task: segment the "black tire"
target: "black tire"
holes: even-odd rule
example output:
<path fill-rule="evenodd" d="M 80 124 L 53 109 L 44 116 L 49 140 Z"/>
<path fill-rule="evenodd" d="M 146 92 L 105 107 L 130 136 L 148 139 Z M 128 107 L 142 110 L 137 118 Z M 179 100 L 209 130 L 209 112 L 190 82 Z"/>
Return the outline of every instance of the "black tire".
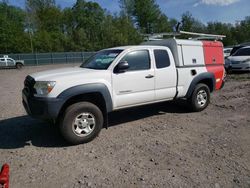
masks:
<path fill-rule="evenodd" d="M 232 74 L 233 72 L 231 67 L 229 67 L 226 71 L 227 74 Z"/>
<path fill-rule="evenodd" d="M 59 125 L 61 133 L 64 139 L 71 144 L 75 145 L 78 144 L 86 143 L 92 141 L 100 132 L 102 128 L 103 124 L 103 115 L 100 109 L 95 105 L 91 103 L 87 102 L 80 102 L 72 105 L 67 108 L 61 120 Z M 81 116 L 85 116 L 87 114 L 89 114 L 94 123 L 94 125 L 93 125 L 81 125 L 87 122 L 87 124 L 91 124 L 88 121 L 89 117 L 85 118 L 84 121 L 86 122 L 81 122 L 80 125 L 74 123 L 80 119 L 75 120 L 82 115 L 80 114 L 85 114 Z M 83 128 L 85 126 L 89 126 L 91 129 L 91 126 L 92 126 L 92 131 L 88 134 L 87 135 Z M 82 131 L 81 133 L 77 133 L 76 132 L 77 127 L 78 128 Z M 82 121 L 84 120 L 79 120 Z M 81 126 L 80 128 L 78 127 Z M 85 137 L 84 135 L 85 132 Z"/>
<path fill-rule="evenodd" d="M 190 106 L 192 111 L 197 112 L 204 110 L 208 105 L 210 101 L 210 90 L 206 84 L 199 83 L 195 88 L 190 98 L 188 99 L 189 105 Z M 200 97 L 202 96 L 203 98 Z"/>
<path fill-rule="evenodd" d="M 16 67 L 18 70 L 22 69 L 23 65 L 20 63 L 18 63 L 17 62 Z"/>

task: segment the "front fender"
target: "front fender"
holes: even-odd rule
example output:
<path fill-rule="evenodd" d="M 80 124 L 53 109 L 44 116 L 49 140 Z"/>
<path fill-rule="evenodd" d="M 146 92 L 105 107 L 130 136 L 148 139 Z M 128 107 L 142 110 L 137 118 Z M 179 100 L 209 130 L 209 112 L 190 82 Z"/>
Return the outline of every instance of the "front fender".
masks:
<path fill-rule="evenodd" d="M 78 85 L 65 90 L 60 94 L 59 94 L 57 98 L 62 99 L 66 102 L 66 101 L 75 96 L 83 94 L 94 93 L 100 93 L 103 97 L 105 101 L 106 107 L 107 112 L 111 112 L 113 109 L 113 105 L 111 96 L 107 86 L 101 83 L 94 83 L 92 84 L 88 84 Z"/>

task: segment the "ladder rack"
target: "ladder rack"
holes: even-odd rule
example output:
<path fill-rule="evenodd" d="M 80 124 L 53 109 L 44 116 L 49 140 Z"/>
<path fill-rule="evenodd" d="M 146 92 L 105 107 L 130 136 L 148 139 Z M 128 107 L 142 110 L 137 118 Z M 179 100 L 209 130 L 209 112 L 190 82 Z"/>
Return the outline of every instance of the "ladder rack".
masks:
<path fill-rule="evenodd" d="M 194 38 L 188 38 L 191 40 L 205 40 L 203 39 L 212 40 L 223 40 L 223 38 L 227 37 L 224 35 L 207 34 L 203 33 L 199 33 L 183 31 L 180 31 L 176 32 L 172 32 L 166 33 L 168 32 L 163 33 L 147 34 L 143 34 L 146 40 L 162 40 L 164 36 L 173 36 L 173 38 L 177 38 L 175 37 L 178 36 L 185 34 L 186 35 L 198 36 Z"/>
<path fill-rule="evenodd" d="M 207 34 L 203 33 L 188 32 L 186 31 L 181 31 L 178 33 L 183 34 L 196 36 L 200 36 L 194 39 L 197 39 L 195 40 L 208 39 L 223 40 L 223 38 L 227 37 L 224 35 Z"/>

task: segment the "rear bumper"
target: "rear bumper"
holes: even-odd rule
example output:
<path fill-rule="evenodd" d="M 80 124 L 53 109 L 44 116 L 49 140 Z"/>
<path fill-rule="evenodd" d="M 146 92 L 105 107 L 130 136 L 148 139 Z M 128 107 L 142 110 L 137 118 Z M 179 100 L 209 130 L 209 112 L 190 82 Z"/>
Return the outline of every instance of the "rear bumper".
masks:
<path fill-rule="evenodd" d="M 221 90 L 223 88 L 225 84 L 225 80 L 223 80 L 220 88 Z"/>
<path fill-rule="evenodd" d="M 30 97 L 26 95 L 24 91 L 22 93 L 22 102 L 27 114 L 35 118 L 42 119 L 56 119 L 59 113 L 61 108 L 63 105 L 63 100 L 56 98 L 43 98 L 31 96 Z"/>

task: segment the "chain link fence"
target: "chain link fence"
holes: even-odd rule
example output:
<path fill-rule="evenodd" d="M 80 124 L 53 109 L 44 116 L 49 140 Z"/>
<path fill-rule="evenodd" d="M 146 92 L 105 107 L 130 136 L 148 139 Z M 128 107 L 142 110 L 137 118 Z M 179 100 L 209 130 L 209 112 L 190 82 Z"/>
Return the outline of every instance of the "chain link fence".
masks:
<path fill-rule="evenodd" d="M 4 55 L 8 55 L 9 57 L 14 59 L 17 60 L 24 60 L 24 62 L 26 66 L 43 65 L 53 64 L 72 63 L 81 63 L 85 60 L 87 59 L 95 53 L 96 52 L 64 52 L 60 53 L 36 53 L 30 54 L 32 53 L 26 54 L 0 54 L 0 57 L 3 57 Z"/>

